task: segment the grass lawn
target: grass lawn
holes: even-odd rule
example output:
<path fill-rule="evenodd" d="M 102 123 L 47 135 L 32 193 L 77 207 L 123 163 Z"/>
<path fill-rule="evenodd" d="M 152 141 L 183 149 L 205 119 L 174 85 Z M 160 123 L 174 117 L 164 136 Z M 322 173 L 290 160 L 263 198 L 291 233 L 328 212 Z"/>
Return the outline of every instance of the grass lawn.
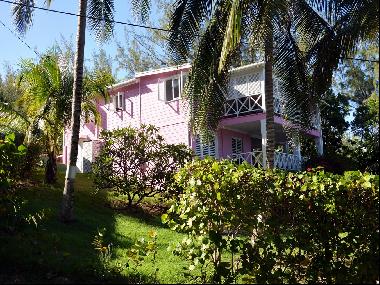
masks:
<path fill-rule="evenodd" d="M 28 187 L 20 192 L 22 197 L 28 201 L 26 209 L 35 210 L 48 209 L 48 214 L 44 221 L 36 229 L 33 225 L 24 226 L 12 234 L 0 232 L 0 283 L 23 283 L 28 282 L 51 283 L 98 282 L 114 282 L 118 281 L 124 283 L 149 282 L 149 277 L 153 272 L 152 264 L 149 256 L 143 266 L 139 267 L 137 273 L 130 268 L 124 267 L 120 274 L 111 279 L 103 278 L 96 273 L 101 267 L 97 252 L 91 244 L 99 228 L 106 228 L 105 241 L 112 244 L 113 262 L 124 265 L 129 261 L 125 251 L 141 237 L 147 238 L 148 231 L 154 229 L 157 233 L 158 252 L 155 265 L 159 268 L 158 277 L 159 283 L 185 283 L 182 267 L 187 264 L 167 250 L 170 243 L 182 240 L 183 236 L 170 230 L 161 224 L 159 216 L 111 209 L 108 202 L 110 198 L 103 192 L 94 194 L 91 178 L 85 174 L 78 174 L 75 186 L 75 210 L 76 222 L 69 224 L 63 224 L 58 221 L 58 212 L 62 195 L 64 176 L 64 170 L 60 168 L 57 184 L 51 186 L 42 184 L 42 169 L 34 179 L 38 182 Z"/>

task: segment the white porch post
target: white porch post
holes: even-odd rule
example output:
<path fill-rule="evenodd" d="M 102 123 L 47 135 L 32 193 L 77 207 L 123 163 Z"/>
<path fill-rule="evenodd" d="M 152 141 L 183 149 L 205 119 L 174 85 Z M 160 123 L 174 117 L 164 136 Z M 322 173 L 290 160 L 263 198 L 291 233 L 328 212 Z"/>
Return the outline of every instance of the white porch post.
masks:
<path fill-rule="evenodd" d="M 320 156 L 324 155 L 323 154 L 323 141 L 321 124 L 320 111 L 319 107 L 317 105 L 316 114 L 316 124 L 317 128 L 320 133 L 320 136 L 315 138 L 315 141 L 317 153 Z"/>
<path fill-rule="evenodd" d="M 294 152 L 293 152 L 296 157 L 297 157 L 298 163 L 297 170 L 300 170 L 301 168 L 301 150 L 300 141 L 299 137 L 295 137 L 297 138 L 294 138 Z"/>
<path fill-rule="evenodd" d="M 295 144 L 294 153 L 294 155 L 298 157 L 300 160 L 301 156 L 301 149 L 300 144 L 298 139 Z"/>
<path fill-rule="evenodd" d="M 323 142 L 322 133 L 320 137 L 316 137 L 315 140 L 315 141 L 317 152 L 318 155 L 321 156 L 323 155 Z"/>
<path fill-rule="evenodd" d="M 267 134 L 266 123 L 266 119 L 262 119 L 264 120 L 260 120 L 261 131 L 262 143 L 262 154 L 263 160 L 262 164 L 264 169 L 266 169 L 267 165 L 267 155 L 266 151 L 267 141 Z"/>

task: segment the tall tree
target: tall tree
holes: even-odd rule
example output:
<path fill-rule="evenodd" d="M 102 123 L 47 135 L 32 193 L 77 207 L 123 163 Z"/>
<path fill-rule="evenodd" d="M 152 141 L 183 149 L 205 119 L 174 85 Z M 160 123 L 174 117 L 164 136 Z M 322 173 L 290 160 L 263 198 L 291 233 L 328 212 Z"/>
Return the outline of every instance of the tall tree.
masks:
<path fill-rule="evenodd" d="M 114 58 L 118 64 L 118 69 L 126 71 L 126 77 L 132 77 L 136 72 L 140 72 L 173 64 L 166 47 L 168 36 L 166 31 L 154 29 L 148 29 L 137 33 L 134 29 L 124 28 L 124 41 L 116 40 L 117 48 L 117 54 Z M 155 26 L 162 29 L 168 29 L 169 21 L 172 10 L 171 0 L 154 0 L 154 4 L 156 9 L 155 14 Z M 139 16 L 137 8 L 144 7 L 137 2 L 139 1 L 134 1 L 134 10 L 136 21 L 141 22 L 146 19 Z M 148 24 L 152 26 L 152 23 L 148 22 Z"/>
<path fill-rule="evenodd" d="M 76 165 L 78 150 L 79 133 L 80 127 L 81 102 L 83 87 L 84 48 L 85 42 L 87 16 L 89 16 L 89 23 L 90 27 L 95 33 L 96 38 L 100 40 L 107 40 L 112 33 L 114 24 L 113 20 L 114 12 L 114 0 L 89 0 L 89 5 L 87 8 L 88 0 L 78 0 L 79 7 L 78 10 L 78 20 L 74 70 L 73 96 L 72 101 L 71 130 L 71 141 L 69 163 L 65 177 L 65 184 L 61 209 L 60 214 L 60 219 L 64 222 L 69 222 L 74 220 L 74 184 L 76 173 Z M 34 1 L 17 0 L 13 7 L 13 16 L 16 27 L 21 34 L 25 33 L 28 27 L 32 24 L 33 14 L 33 7 Z M 49 7 L 51 0 L 47 0 L 46 3 Z"/>
<path fill-rule="evenodd" d="M 219 2 L 209 1 L 178 1 L 171 22 L 171 33 L 169 39 L 169 45 L 178 61 L 186 60 L 197 39 L 200 38 L 187 87 L 186 94 L 192 108 L 191 113 L 192 124 L 196 132 L 201 132 L 205 130 L 215 130 L 223 113 L 228 75 L 228 71 L 234 53 L 239 50 L 243 40 L 248 38 L 252 43 L 263 47 L 265 62 L 265 96 L 267 127 L 267 154 L 269 166 L 274 167 L 274 121 L 273 98 L 273 73 L 282 80 L 283 94 L 287 101 L 286 110 L 288 119 L 297 123 L 304 122 L 310 126 L 310 105 L 304 102 L 313 103 L 313 101 L 306 101 L 305 97 L 309 94 L 307 86 L 309 85 L 307 65 L 307 52 L 317 41 L 321 34 L 328 32 L 327 24 L 310 5 L 303 1 L 256 1 L 232 0 Z M 200 30 L 205 26 L 205 31 Z"/>
<path fill-rule="evenodd" d="M 332 0 L 262 1 L 245 0 L 207 1 L 178 0 L 171 21 L 171 33 L 169 39 L 169 45 L 178 61 L 185 61 L 194 46 L 195 41 L 199 43 L 187 86 L 186 95 L 190 102 L 192 124 L 196 130 L 215 130 L 223 113 L 224 94 L 226 93 L 227 74 L 231 57 L 239 48 L 244 37 L 248 37 L 254 42 L 264 42 L 265 60 L 265 88 L 266 92 L 269 164 L 273 166 L 273 151 L 274 141 L 272 104 L 273 100 L 273 87 L 271 71 L 282 81 L 282 94 L 285 104 L 285 117 L 290 121 L 306 128 L 311 128 L 313 110 L 330 86 L 333 72 L 342 56 L 346 56 L 354 49 L 357 42 L 365 38 L 378 38 L 378 17 L 379 9 L 377 0 L 362 1 Z"/>
<path fill-rule="evenodd" d="M 379 143 L 378 139 L 379 131 L 379 63 L 377 62 L 379 58 L 379 46 L 378 42 L 365 42 L 360 45 L 357 52 L 354 54 L 354 58 L 369 60 L 373 61 L 351 60 L 344 61 L 338 73 L 336 89 L 343 94 L 351 103 L 353 110 L 352 115 L 353 119 L 350 123 L 351 129 L 351 139 L 346 140 L 349 149 L 346 156 L 351 156 L 356 163 L 359 169 L 378 173 L 379 169 Z"/>
<path fill-rule="evenodd" d="M 6 108 L 4 102 L 0 104 L 0 111 L 2 111 L 2 116 L 0 120 L 0 125 L 6 125 L 12 129 L 25 134 L 27 144 L 36 143 L 36 141 L 40 141 L 48 157 L 45 167 L 45 182 L 50 183 L 55 182 L 57 168 L 56 163 L 56 158 L 60 145 L 60 140 L 65 122 L 69 119 L 69 116 L 72 87 L 72 74 L 61 72 L 56 57 L 52 55 L 48 55 L 41 58 L 38 64 L 26 59 L 22 61 L 20 74 L 18 79 L 20 88 L 24 92 L 16 100 L 6 102 Z"/>

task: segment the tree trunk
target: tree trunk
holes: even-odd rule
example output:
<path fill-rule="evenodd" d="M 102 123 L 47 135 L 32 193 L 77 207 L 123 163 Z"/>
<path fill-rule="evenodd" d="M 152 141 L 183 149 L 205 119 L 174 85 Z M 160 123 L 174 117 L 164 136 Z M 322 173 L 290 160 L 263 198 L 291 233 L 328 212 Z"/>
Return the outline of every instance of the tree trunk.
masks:
<path fill-rule="evenodd" d="M 69 222 L 74 220 L 73 206 L 74 198 L 74 184 L 76 173 L 76 166 L 78 151 L 78 146 L 80 126 L 81 105 L 83 85 L 83 76 L 84 54 L 85 38 L 86 20 L 87 0 L 79 0 L 79 11 L 78 24 L 75 61 L 74 78 L 71 123 L 71 132 L 72 130 L 71 138 L 70 155 L 65 178 L 65 184 L 63 194 L 62 206 L 61 207 L 60 218 L 62 222 Z"/>
<path fill-rule="evenodd" d="M 267 37 L 265 43 L 265 93 L 266 115 L 267 141 L 267 158 L 268 162 L 267 164 L 267 168 L 274 168 L 274 159 L 275 139 L 274 116 L 274 105 L 273 82 L 273 36 L 271 32 Z"/>
<path fill-rule="evenodd" d="M 46 163 L 45 170 L 45 182 L 49 184 L 54 183 L 56 180 L 57 168 L 57 164 L 55 152 L 54 150 L 53 150 L 48 153 L 48 159 Z"/>

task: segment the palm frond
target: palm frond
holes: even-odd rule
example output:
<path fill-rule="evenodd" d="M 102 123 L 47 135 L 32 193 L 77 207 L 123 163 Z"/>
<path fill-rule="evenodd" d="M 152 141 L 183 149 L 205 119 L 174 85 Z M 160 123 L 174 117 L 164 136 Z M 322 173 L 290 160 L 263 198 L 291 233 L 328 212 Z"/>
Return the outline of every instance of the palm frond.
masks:
<path fill-rule="evenodd" d="M 14 25 L 16 26 L 16 30 L 21 34 L 24 35 L 29 27 L 32 25 L 33 21 L 32 21 L 34 9 L 33 7 L 35 3 L 34 0 L 17 0 L 17 1 L 12 7 L 12 12 Z"/>
<path fill-rule="evenodd" d="M 342 3 L 346 4 L 344 11 L 335 22 L 330 33 L 326 33 L 315 45 L 309 52 L 309 55 L 313 70 L 313 89 L 316 94 L 323 94 L 331 84 L 333 71 L 337 68 L 339 61 L 343 58 L 348 56 L 354 52 L 360 42 L 367 40 L 378 40 L 379 34 L 379 28 L 378 24 L 379 18 L 379 10 L 378 1 L 354 1 L 350 4 L 342 0 Z"/>
<path fill-rule="evenodd" d="M 90 0 L 88 8 L 89 25 L 91 29 L 95 34 L 96 39 L 99 41 L 105 41 L 109 39 L 113 32 L 114 24 L 113 19 L 114 21 L 114 0 Z"/>
<path fill-rule="evenodd" d="M 99 126 L 101 123 L 101 118 L 100 114 L 97 109 L 96 103 L 92 101 L 85 101 L 87 102 L 82 102 L 81 109 L 82 107 L 82 115 L 85 123 L 88 123 L 92 121 L 97 125 Z"/>
<path fill-rule="evenodd" d="M 18 109 L 14 104 L 0 100 L 0 130 L 5 132 L 9 130 L 16 131 L 21 133 L 25 133 L 28 128 L 30 124 L 30 120 L 28 116 L 23 111 Z"/>
<path fill-rule="evenodd" d="M 175 4 L 175 9 L 171 18 L 169 27 L 171 31 L 169 37 L 168 44 L 168 48 L 172 55 L 175 61 L 180 62 L 186 61 L 194 45 L 193 45 L 196 39 L 200 34 L 202 25 L 207 18 L 212 13 L 213 9 L 211 8 L 214 1 L 210 0 L 178 0 Z"/>
<path fill-rule="evenodd" d="M 224 29 L 226 28 L 228 19 L 228 13 L 224 13 L 223 9 L 216 9 L 214 18 L 209 24 L 200 41 L 196 57 L 193 63 L 189 79 L 185 91 L 185 97 L 189 103 L 190 109 L 190 124 L 194 134 L 209 135 L 212 131 L 216 130 L 220 119 L 223 115 L 224 111 L 224 105 L 227 93 L 228 73 L 228 64 L 224 65 L 224 69 L 218 72 L 220 55 L 224 38 Z"/>
<path fill-rule="evenodd" d="M 135 18 L 138 22 L 142 23 L 146 23 L 149 17 L 151 8 L 151 1 L 149 0 L 133 0 L 131 1 L 132 7 L 132 11 Z"/>
<path fill-rule="evenodd" d="M 274 49 L 273 67 L 275 76 L 279 79 L 280 87 L 281 100 L 284 118 L 294 125 L 308 129 L 311 125 L 311 116 L 312 104 L 311 99 L 315 99 L 310 91 L 310 80 L 307 62 L 307 58 L 304 53 L 300 50 L 298 45 L 291 31 L 290 19 L 287 26 L 282 23 L 277 23 L 274 30 L 274 40 L 275 44 Z"/>
<path fill-rule="evenodd" d="M 232 52 L 234 52 L 240 43 L 242 32 L 241 23 L 242 25 L 242 15 L 245 4 L 244 6 L 241 0 L 232 0 L 232 3 L 225 8 L 229 11 L 228 24 L 224 35 L 224 39 L 219 62 L 218 72 L 221 72 L 223 70 L 227 60 L 230 56 Z"/>

